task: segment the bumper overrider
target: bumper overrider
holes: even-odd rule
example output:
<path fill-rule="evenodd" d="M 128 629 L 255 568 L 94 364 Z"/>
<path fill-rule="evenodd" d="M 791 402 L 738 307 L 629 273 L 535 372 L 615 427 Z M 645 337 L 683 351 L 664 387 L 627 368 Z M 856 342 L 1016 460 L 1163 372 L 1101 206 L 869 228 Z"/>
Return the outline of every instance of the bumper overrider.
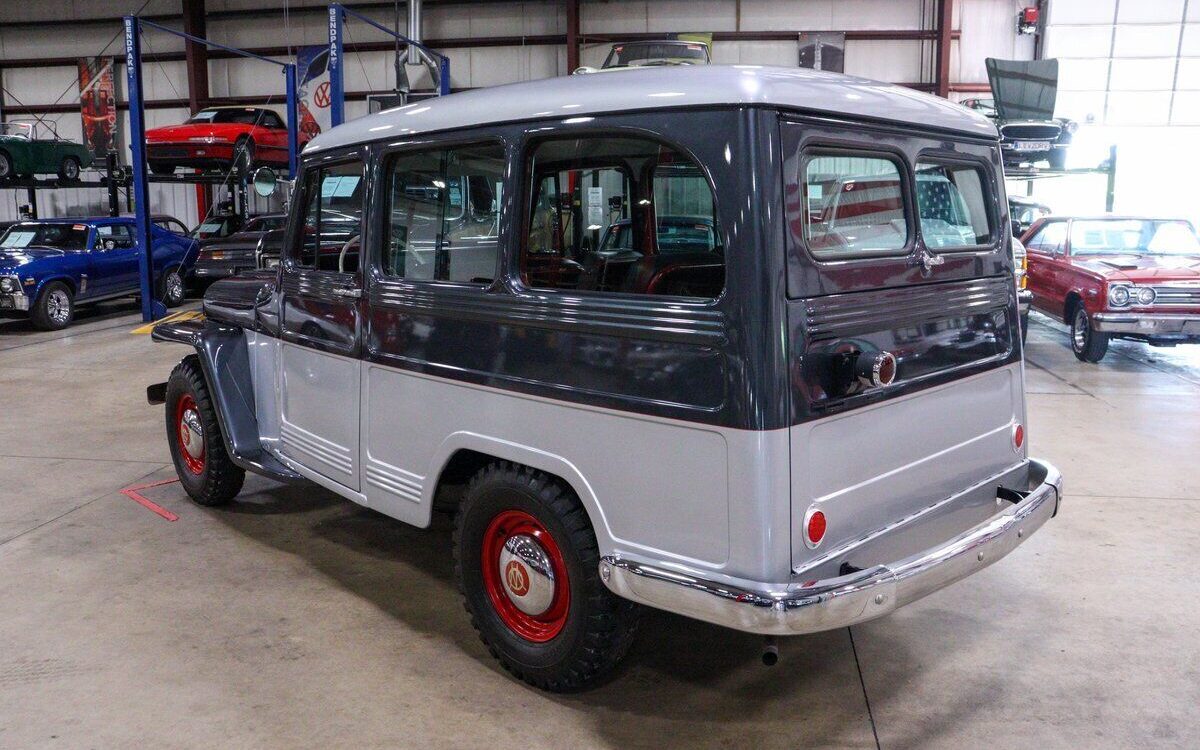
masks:
<path fill-rule="evenodd" d="M 1019 289 L 1017 297 L 1019 314 L 1024 315 L 1028 314 L 1031 308 L 1033 297 L 1032 291 L 1025 289 Z"/>
<path fill-rule="evenodd" d="M 1136 334 L 1148 336 L 1177 335 L 1200 337 L 1200 314 L 1133 313 L 1103 312 L 1092 315 L 1092 326 L 1097 331 L 1106 333 L 1129 334 Z"/>
<path fill-rule="evenodd" d="M 771 635 L 795 635 L 834 629 L 874 619 L 966 577 L 1007 555 L 1057 512 L 1062 495 L 1062 478 L 1058 471 L 1047 463 L 1029 460 L 1028 486 L 1020 491 L 1005 490 L 998 493 L 1008 506 L 978 525 L 934 547 L 899 560 L 832 578 L 741 589 L 628 559 L 606 556 L 600 563 L 601 578 L 612 592 L 640 603 L 742 631 Z"/>

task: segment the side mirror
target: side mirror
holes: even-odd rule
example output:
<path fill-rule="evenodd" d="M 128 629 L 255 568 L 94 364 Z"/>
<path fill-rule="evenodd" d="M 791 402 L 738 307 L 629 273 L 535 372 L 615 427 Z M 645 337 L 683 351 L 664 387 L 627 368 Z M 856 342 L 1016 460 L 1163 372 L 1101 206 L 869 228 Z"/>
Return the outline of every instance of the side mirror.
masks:
<path fill-rule="evenodd" d="M 257 194 L 263 197 L 268 197 L 275 193 L 278 186 L 278 179 L 274 171 L 268 167 L 261 167 L 253 173 L 252 180 L 254 189 Z"/>

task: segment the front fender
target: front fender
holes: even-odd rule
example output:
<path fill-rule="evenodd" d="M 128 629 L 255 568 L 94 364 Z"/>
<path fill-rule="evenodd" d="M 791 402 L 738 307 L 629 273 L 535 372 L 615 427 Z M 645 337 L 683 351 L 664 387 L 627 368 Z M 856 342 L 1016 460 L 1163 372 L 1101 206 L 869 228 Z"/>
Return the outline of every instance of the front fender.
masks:
<path fill-rule="evenodd" d="M 227 452 L 233 462 L 244 469 L 281 481 L 289 482 L 302 480 L 301 476 L 285 466 L 262 448 L 247 344 L 244 329 L 212 322 L 184 321 L 161 323 L 152 329 L 151 336 L 154 341 L 188 344 L 194 348 L 210 392 Z M 150 403 L 156 401 L 160 391 L 154 385 L 147 393 Z"/>

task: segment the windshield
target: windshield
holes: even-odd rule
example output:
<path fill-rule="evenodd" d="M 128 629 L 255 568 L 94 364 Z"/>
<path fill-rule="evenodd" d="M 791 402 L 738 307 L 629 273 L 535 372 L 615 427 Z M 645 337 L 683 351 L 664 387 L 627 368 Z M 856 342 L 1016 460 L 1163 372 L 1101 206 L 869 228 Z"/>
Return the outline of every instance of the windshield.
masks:
<path fill-rule="evenodd" d="M 672 217 L 659 219 L 656 237 L 659 253 L 712 252 L 716 247 L 715 234 L 710 220 L 703 218 Z M 631 224 L 626 222 L 613 225 L 605 236 L 601 250 L 610 251 L 625 249 L 635 249 Z"/>
<path fill-rule="evenodd" d="M 270 217 L 258 217 L 251 220 L 246 224 L 242 231 L 249 232 L 265 232 L 274 230 L 284 228 L 286 224 L 286 216 L 272 216 Z"/>
<path fill-rule="evenodd" d="M 261 110 L 249 108 L 245 109 L 237 108 L 230 109 L 212 109 L 199 111 L 185 122 L 190 123 L 229 123 L 254 124 L 261 116 Z"/>
<path fill-rule="evenodd" d="M 1123 219 L 1119 220 L 1075 220 L 1072 224 L 1070 236 L 1071 254 L 1075 256 L 1128 255 L 1200 255 L 1200 243 L 1191 224 L 1181 220 L 1156 220 Z"/>
<path fill-rule="evenodd" d="M 650 42 L 652 43 L 631 43 L 613 46 L 602 68 L 609 68 L 649 65 L 674 65 L 705 64 L 709 61 L 706 45 L 699 43 Z"/>
<path fill-rule="evenodd" d="M 82 224 L 18 224 L 9 228 L 0 239 L 0 248 L 48 247 L 66 250 L 85 250 L 87 245 L 88 227 Z"/>

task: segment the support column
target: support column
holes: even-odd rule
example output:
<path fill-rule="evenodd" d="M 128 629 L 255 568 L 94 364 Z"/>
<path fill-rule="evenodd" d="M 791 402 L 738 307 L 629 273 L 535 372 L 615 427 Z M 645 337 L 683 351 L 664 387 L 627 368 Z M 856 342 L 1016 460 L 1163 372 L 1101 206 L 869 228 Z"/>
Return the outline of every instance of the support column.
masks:
<path fill-rule="evenodd" d="M 566 19 L 567 23 L 566 34 L 567 69 L 568 75 L 580 66 L 580 47 L 579 43 L 580 27 L 580 0 L 565 0 L 566 6 Z"/>
<path fill-rule="evenodd" d="M 192 115 L 205 107 L 210 95 L 207 46 L 187 39 L 185 45 L 185 55 L 189 108 Z M 184 32 L 199 38 L 207 38 L 205 12 L 205 0 L 182 0 L 183 22 Z M 202 220 L 207 214 L 212 201 L 212 186 L 197 184 L 195 190 L 198 217 Z"/>
<path fill-rule="evenodd" d="M 938 0 L 936 11 L 937 15 L 936 36 L 936 57 L 935 92 L 942 97 L 948 97 L 950 92 L 950 64 L 953 27 L 953 0 Z"/>

